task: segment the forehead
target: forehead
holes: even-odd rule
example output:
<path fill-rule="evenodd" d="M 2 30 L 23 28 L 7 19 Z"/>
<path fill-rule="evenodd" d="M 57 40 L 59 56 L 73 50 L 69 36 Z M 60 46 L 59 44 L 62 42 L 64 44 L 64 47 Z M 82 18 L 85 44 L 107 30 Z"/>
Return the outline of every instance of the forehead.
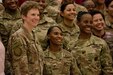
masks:
<path fill-rule="evenodd" d="M 95 14 L 93 17 L 93 20 L 101 18 L 103 18 L 101 14 L 97 13 L 99 14 Z"/>
<path fill-rule="evenodd" d="M 93 17 L 89 14 L 84 14 L 81 16 L 81 20 L 93 20 L 91 18 Z"/>
<path fill-rule="evenodd" d="M 51 31 L 52 32 L 63 32 L 57 27 L 53 27 Z"/>

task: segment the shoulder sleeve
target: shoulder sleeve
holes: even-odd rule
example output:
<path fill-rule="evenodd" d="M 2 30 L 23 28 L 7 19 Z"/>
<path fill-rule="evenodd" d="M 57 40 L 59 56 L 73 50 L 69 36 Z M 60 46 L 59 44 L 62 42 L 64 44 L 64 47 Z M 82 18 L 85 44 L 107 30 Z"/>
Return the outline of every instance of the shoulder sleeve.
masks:
<path fill-rule="evenodd" d="M 76 61 L 72 55 L 72 60 L 71 71 L 70 69 L 71 73 L 70 75 L 81 75 L 81 73 L 79 69 Z"/>
<path fill-rule="evenodd" d="M 9 48 L 9 52 L 11 56 L 12 60 L 12 65 L 14 73 L 14 75 L 25 75 L 29 74 L 28 67 L 27 52 L 26 54 L 27 47 L 22 43 L 24 43 L 23 40 L 25 40 L 21 37 L 17 35 L 12 35 L 10 38 L 8 46 Z"/>
<path fill-rule="evenodd" d="M 99 59 L 101 59 L 101 63 L 103 75 L 113 75 L 113 71 L 112 62 L 112 57 L 111 57 L 109 48 L 106 42 L 103 40 L 103 46 L 100 54 L 101 58 Z"/>

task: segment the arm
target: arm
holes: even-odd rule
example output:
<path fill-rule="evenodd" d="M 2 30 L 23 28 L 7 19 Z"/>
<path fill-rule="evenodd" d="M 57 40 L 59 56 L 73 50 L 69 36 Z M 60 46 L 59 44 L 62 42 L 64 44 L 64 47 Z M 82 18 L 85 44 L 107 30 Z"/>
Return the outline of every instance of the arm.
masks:
<path fill-rule="evenodd" d="M 100 60 L 101 58 L 101 63 L 102 71 L 103 75 L 113 75 L 113 71 L 112 62 L 112 57 L 111 57 L 109 48 L 106 43 L 107 42 L 103 42 L 103 47 L 101 53 L 100 57 L 101 56 Z"/>
<path fill-rule="evenodd" d="M 71 72 L 70 71 L 71 74 L 69 75 L 82 75 L 78 67 L 75 59 L 73 57 L 72 61 L 71 70 L 70 68 Z"/>
<path fill-rule="evenodd" d="M 26 53 L 27 49 L 26 47 L 23 43 L 24 38 L 23 40 L 20 36 L 14 35 L 13 37 L 12 35 L 9 41 L 9 46 L 8 44 L 9 48 L 10 52 L 9 50 L 12 59 L 11 59 L 13 71 L 14 73 L 14 75 L 29 75 L 28 63 L 27 56 L 27 51 Z"/>

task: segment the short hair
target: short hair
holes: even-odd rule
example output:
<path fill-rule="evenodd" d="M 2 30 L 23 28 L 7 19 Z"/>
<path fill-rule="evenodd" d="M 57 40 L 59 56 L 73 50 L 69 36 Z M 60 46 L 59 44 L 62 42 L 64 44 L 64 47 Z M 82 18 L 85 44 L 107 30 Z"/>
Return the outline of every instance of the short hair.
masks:
<path fill-rule="evenodd" d="M 89 11 L 92 16 L 97 15 L 95 14 L 100 14 L 103 18 L 105 21 L 105 17 L 104 14 L 97 10 L 92 10 L 90 11 Z"/>
<path fill-rule="evenodd" d="M 106 7 L 108 8 L 110 4 L 113 0 L 106 0 L 105 3 Z"/>
<path fill-rule="evenodd" d="M 33 1 L 26 1 L 21 5 L 20 9 L 21 15 L 22 15 L 26 16 L 29 10 L 30 10 L 34 8 L 39 9 L 39 4 L 37 2 Z"/>
<path fill-rule="evenodd" d="M 62 29 L 58 26 L 52 26 L 48 29 L 47 34 L 48 36 L 52 31 L 52 29 L 56 27 L 61 30 L 62 33 Z"/>
<path fill-rule="evenodd" d="M 85 11 L 82 11 L 78 12 L 77 16 L 77 20 L 78 22 L 81 21 L 82 18 L 81 17 L 85 14 L 91 14 L 89 12 Z"/>

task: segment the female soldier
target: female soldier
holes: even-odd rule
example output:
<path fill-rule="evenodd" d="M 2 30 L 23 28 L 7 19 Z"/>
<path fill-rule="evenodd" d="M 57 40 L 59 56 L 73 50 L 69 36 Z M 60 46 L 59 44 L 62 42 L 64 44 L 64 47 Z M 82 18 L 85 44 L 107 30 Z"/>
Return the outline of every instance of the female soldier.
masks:
<path fill-rule="evenodd" d="M 63 19 L 62 23 L 59 24 L 59 25 L 63 31 L 64 39 L 64 47 L 67 47 L 67 44 L 72 40 L 77 40 L 79 33 L 79 28 L 74 21 L 76 16 L 76 14 L 75 7 L 73 3 L 65 3 L 61 5 L 61 15 Z"/>
<path fill-rule="evenodd" d="M 90 14 L 87 12 L 79 12 L 77 18 L 77 24 L 79 27 L 81 32 L 80 33 L 78 40 L 75 43 L 74 41 L 74 46 L 72 46 L 71 51 L 73 55 L 77 61 L 77 62 L 79 66 L 80 72 L 81 70 L 82 75 L 113 75 L 112 63 L 112 59 L 110 55 L 110 51 L 105 41 L 100 38 L 97 37 L 91 34 L 92 18 L 91 14 Z"/>
<path fill-rule="evenodd" d="M 53 26 L 49 28 L 47 33 L 48 41 L 48 48 L 47 48 L 45 52 L 44 50 L 44 59 L 45 57 L 44 61 L 45 59 L 44 66 L 44 75 L 81 75 L 76 63 L 76 62 L 73 58 L 70 52 L 67 51 L 62 48 L 62 44 L 63 38 L 61 27 L 60 29 L 58 26 Z"/>
<path fill-rule="evenodd" d="M 37 2 L 31 1 L 27 1 L 21 5 L 21 13 L 23 21 L 23 23 L 22 27 L 13 34 L 12 35 L 10 38 L 9 44 L 9 48 L 7 48 L 11 51 L 9 51 L 11 55 L 12 60 L 11 61 L 13 69 L 14 75 L 42 75 L 43 67 L 42 68 L 43 64 L 43 54 L 42 49 L 36 36 L 35 28 L 39 22 L 40 17 L 39 14 L 40 16 L 39 10 L 39 6 Z"/>
<path fill-rule="evenodd" d="M 104 16 L 101 12 L 94 10 L 93 10 L 90 12 L 93 17 L 93 23 L 92 28 L 92 32 L 94 35 L 103 39 L 106 41 L 109 47 L 111 52 L 112 58 L 113 60 L 113 29 L 112 28 L 106 29 L 105 30 L 106 23 L 105 25 L 105 20 Z"/>

